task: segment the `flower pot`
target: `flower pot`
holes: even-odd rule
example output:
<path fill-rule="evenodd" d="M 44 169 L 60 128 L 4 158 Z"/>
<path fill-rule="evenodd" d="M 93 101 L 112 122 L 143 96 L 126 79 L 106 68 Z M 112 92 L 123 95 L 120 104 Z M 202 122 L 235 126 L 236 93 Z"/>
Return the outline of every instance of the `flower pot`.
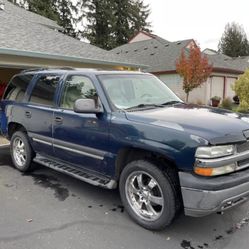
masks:
<path fill-rule="evenodd" d="M 220 100 L 213 99 L 211 100 L 212 102 L 212 106 L 214 107 L 218 107 L 220 102 Z"/>

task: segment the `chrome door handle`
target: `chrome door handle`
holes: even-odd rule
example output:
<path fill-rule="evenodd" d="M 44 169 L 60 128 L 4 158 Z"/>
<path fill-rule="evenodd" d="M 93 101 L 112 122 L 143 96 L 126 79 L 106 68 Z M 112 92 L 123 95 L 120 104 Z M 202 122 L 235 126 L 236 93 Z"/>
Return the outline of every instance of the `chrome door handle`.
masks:
<path fill-rule="evenodd" d="M 25 111 L 25 115 L 27 118 L 31 118 L 32 117 L 32 113 L 29 111 Z"/>
<path fill-rule="evenodd" d="M 55 117 L 54 121 L 57 123 L 61 124 L 62 122 L 63 124 L 63 118 L 61 117 L 57 117 L 59 116 Z"/>

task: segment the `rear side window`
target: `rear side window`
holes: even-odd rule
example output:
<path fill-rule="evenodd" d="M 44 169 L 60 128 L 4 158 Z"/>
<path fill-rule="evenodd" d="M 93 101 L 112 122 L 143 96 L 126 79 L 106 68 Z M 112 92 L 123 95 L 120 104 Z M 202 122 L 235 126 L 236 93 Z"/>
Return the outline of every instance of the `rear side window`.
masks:
<path fill-rule="evenodd" d="M 34 75 L 28 74 L 26 75 L 20 75 L 16 76 L 12 79 L 5 92 L 3 99 L 7 100 L 11 100 L 19 102 L 21 102 L 23 99 L 27 88 Z"/>
<path fill-rule="evenodd" d="M 34 87 L 30 98 L 30 102 L 33 103 L 49 106 L 53 106 L 54 102 L 54 97 L 60 78 L 60 76 L 58 75 L 42 75 L 37 81 Z"/>

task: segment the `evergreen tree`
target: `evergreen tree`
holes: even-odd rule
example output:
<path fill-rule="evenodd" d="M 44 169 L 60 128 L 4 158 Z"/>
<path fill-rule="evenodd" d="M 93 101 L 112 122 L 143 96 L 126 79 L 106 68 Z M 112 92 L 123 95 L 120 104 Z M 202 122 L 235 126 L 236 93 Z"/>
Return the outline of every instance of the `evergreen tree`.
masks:
<path fill-rule="evenodd" d="M 86 29 L 83 33 L 83 36 L 87 38 L 90 42 L 90 43 L 99 47 L 107 49 L 111 49 L 113 46 L 112 36 L 113 32 L 113 24 L 115 21 L 113 14 L 113 5 L 111 4 L 113 0 L 88 0 L 90 1 L 86 1 L 83 7 L 87 9 L 86 16 L 88 23 Z"/>
<path fill-rule="evenodd" d="M 131 22 L 132 36 L 136 33 L 142 30 L 147 32 L 151 32 L 151 25 L 147 20 L 150 14 L 150 12 L 149 5 L 145 5 L 143 2 L 143 0 L 138 0 L 134 2 L 131 7 L 131 14 L 132 12 L 131 18 Z"/>
<path fill-rule="evenodd" d="M 90 42 L 92 44 L 108 50 L 126 43 L 136 33 L 141 30 L 151 31 L 149 29 L 150 25 L 147 21 L 150 11 L 148 5 L 144 5 L 143 0 L 100 0 L 102 1 L 94 0 L 86 0 L 83 9 L 88 11 L 83 11 L 86 15 L 88 23 L 85 32 L 82 33 L 83 37 L 86 37 Z"/>
<path fill-rule="evenodd" d="M 130 28 L 131 25 L 130 24 L 131 19 L 135 11 L 133 12 L 131 7 L 130 0 L 114 0 L 115 4 L 115 10 L 114 14 L 115 16 L 116 22 L 114 26 L 115 40 L 115 47 L 118 46 L 119 46 L 127 42 L 131 36 L 133 32 L 132 31 Z"/>
<path fill-rule="evenodd" d="M 73 28 L 73 24 L 75 24 L 76 20 L 73 16 L 73 13 L 77 13 L 77 9 L 75 5 L 73 5 L 72 1 L 68 0 L 58 0 L 54 1 L 56 6 L 56 10 L 58 17 L 58 24 L 64 28 L 63 33 L 73 37 L 76 37 L 76 32 L 74 26 Z"/>
<path fill-rule="evenodd" d="M 14 4 L 24 8 L 25 6 L 26 3 L 27 5 L 27 1 L 25 0 L 7 0 L 10 2 Z"/>
<path fill-rule="evenodd" d="M 249 43 L 245 32 L 242 26 L 239 25 L 235 23 L 231 23 L 226 25 L 225 30 L 221 38 L 218 46 L 219 52 L 229 56 L 234 57 L 249 55 Z"/>
<path fill-rule="evenodd" d="M 142 0 L 114 0 L 115 4 L 115 13 L 116 21 L 114 26 L 115 42 L 115 46 L 119 46 L 124 44 L 128 42 L 128 40 L 138 32 L 142 30 L 150 32 L 150 23 L 148 23 L 147 19 L 150 13 L 149 5 L 145 5 Z"/>
<path fill-rule="evenodd" d="M 16 5 L 20 5 L 19 4 L 17 0 L 7 0 L 10 2 Z"/>
<path fill-rule="evenodd" d="M 59 19 L 59 15 L 56 8 L 56 1 L 52 0 L 27 0 L 28 8 L 28 10 L 43 16 L 55 21 L 58 21 Z"/>

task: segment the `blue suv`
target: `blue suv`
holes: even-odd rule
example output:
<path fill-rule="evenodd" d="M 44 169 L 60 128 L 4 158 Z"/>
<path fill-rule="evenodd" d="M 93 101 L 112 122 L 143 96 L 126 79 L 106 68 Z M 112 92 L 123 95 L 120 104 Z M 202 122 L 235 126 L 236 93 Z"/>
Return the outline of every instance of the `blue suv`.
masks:
<path fill-rule="evenodd" d="M 16 168 L 23 172 L 30 170 L 35 166 L 34 162 L 64 173 L 94 185 L 110 189 L 119 188 L 122 201 L 127 212 L 136 222 L 147 229 L 156 230 L 162 229 L 171 223 L 176 215 L 182 210 L 187 216 L 201 216 L 223 211 L 248 200 L 249 192 L 249 118 L 229 111 L 211 107 L 186 104 L 181 100 L 157 78 L 151 74 L 136 72 L 108 71 L 68 69 L 40 69 L 24 71 L 13 77 L 8 85 L 1 103 L 2 116 L 1 129 L 4 135 L 11 141 L 10 150 L 13 162 Z"/>

